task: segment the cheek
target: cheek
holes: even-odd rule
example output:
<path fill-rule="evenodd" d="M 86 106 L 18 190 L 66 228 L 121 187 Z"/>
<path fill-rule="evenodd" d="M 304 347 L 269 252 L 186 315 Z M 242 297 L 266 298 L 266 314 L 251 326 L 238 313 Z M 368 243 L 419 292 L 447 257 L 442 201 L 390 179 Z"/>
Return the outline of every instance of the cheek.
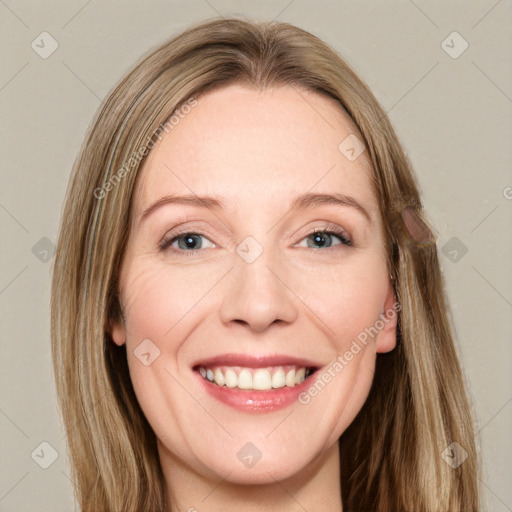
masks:
<path fill-rule="evenodd" d="M 317 265 L 307 278 L 294 279 L 298 297 L 303 297 L 306 307 L 302 309 L 330 343 L 332 357 L 330 363 L 318 373 L 316 382 L 299 399 L 309 414 L 316 418 L 318 427 L 331 442 L 335 441 L 351 423 L 365 402 L 371 387 L 375 368 L 376 350 L 373 329 L 383 310 L 388 285 L 385 262 L 379 253 L 366 253 L 365 258 L 349 260 L 348 258 L 341 264 L 327 266 Z"/>
<path fill-rule="evenodd" d="M 385 263 L 378 253 L 369 254 L 364 258 L 348 258 L 343 263 L 335 265 L 319 265 L 311 272 L 306 279 L 296 279 L 297 295 L 303 298 L 306 305 L 305 312 L 309 310 L 315 313 L 312 318 L 316 325 L 320 326 L 339 354 L 347 350 L 347 345 L 359 335 L 375 324 L 383 310 L 388 286 L 387 276 Z"/>
<path fill-rule="evenodd" d="M 208 293 L 212 286 L 217 280 L 210 269 L 199 266 L 174 267 L 153 261 L 148 258 L 135 260 L 125 274 L 129 277 L 124 288 L 130 292 L 125 296 L 125 316 L 127 320 L 128 339 L 134 342 L 147 338 L 153 340 L 157 343 L 170 342 L 175 339 L 178 328 L 187 323 L 192 318 L 199 303 L 203 304 Z"/>

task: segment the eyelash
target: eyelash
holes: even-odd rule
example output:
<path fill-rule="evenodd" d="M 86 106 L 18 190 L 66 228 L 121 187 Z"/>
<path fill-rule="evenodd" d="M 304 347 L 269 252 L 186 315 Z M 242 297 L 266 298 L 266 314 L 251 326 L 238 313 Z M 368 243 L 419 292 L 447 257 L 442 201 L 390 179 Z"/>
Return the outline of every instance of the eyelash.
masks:
<path fill-rule="evenodd" d="M 333 226 L 328 225 L 322 228 L 315 229 L 307 235 L 301 239 L 301 241 L 318 233 L 325 234 L 330 236 L 334 235 L 340 239 L 341 243 L 340 245 L 353 246 L 352 242 L 345 231 Z M 168 237 L 166 237 L 159 243 L 159 251 L 166 251 L 177 240 L 185 235 L 198 235 L 208 239 L 208 237 L 200 232 L 186 230 L 176 234 L 172 234 Z M 185 256 L 193 256 L 203 249 L 184 250 L 180 249 L 173 249 L 174 252 L 179 253 Z M 332 245 L 323 250 L 333 249 Z M 315 249 L 322 249 L 320 246 Z"/>

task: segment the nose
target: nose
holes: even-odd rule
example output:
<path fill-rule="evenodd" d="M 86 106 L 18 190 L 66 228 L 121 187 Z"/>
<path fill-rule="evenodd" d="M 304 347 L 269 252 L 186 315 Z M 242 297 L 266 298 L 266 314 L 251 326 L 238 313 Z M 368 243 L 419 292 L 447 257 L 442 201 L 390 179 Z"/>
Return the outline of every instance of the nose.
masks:
<path fill-rule="evenodd" d="M 228 288 L 221 304 L 220 313 L 221 319 L 224 324 L 243 324 L 255 332 L 262 332 L 274 323 L 292 323 L 298 315 L 297 301 L 291 288 L 291 283 L 286 283 L 286 275 L 280 275 L 280 266 L 270 259 L 264 251 L 253 263 L 248 263 L 236 255 L 235 267 L 230 274 Z"/>

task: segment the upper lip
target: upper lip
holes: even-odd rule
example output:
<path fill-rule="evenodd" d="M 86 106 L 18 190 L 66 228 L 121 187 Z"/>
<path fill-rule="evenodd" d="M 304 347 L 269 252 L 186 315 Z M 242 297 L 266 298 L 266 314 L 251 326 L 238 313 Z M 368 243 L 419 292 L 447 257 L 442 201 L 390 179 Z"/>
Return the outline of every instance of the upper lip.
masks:
<path fill-rule="evenodd" d="M 251 368 L 261 368 L 275 366 L 294 366 L 312 368 L 316 369 L 323 366 L 317 362 L 310 360 L 287 355 L 260 355 L 246 354 L 228 353 L 197 361 L 192 367 L 237 366 Z"/>

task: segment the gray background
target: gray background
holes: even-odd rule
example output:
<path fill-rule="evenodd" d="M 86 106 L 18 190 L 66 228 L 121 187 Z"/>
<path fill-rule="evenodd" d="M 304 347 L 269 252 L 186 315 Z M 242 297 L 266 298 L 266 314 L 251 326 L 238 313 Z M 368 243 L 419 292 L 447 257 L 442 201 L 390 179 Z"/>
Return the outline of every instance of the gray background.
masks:
<path fill-rule="evenodd" d="M 455 2 L 419 0 L 378 2 L 356 1 L 250 1 L 215 0 L 126 2 L 91 0 L 51 2 L 0 0 L 2 52 L 1 91 L 2 183 L 0 205 L 2 241 L 0 287 L 1 318 L 0 399 L 1 456 L 0 511 L 74 511 L 64 433 L 58 414 L 50 357 L 49 320 L 49 294 L 52 248 L 57 236 L 60 214 L 71 168 L 92 117 L 111 88 L 138 58 L 155 46 L 194 23 L 211 17 L 241 14 L 261 20 L 289 21 L 314 33 L 336 48 L 365 80 L 388 113 L 418 173 L 428 216 L 439 236 L 438 245 L 458 335 L 458 348 L 469 385 L 485 464 L 481 483 L 490 512 L 512 511 L 511 467 L 512 385 L 511 379 L 512 301 L 512 214 L 512 112 L 512 2 L 505 0 Z M 51 40 L 40 33 L 47 31 L 59 46 L 50 56 Z"/>

